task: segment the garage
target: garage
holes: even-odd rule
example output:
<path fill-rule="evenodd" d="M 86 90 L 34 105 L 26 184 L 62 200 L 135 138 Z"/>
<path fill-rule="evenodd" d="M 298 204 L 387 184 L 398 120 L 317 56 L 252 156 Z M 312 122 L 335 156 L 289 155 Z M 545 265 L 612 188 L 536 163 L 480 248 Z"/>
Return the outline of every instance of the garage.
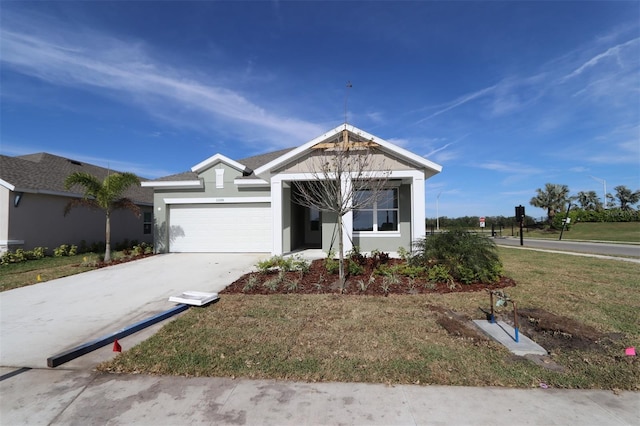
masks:
<path fill-rule="evenodd" d="M 270 203 L 246 203 L 244 204 L 199 204 L 171 205 L 169 209 L 170 235 L 169 248 L 170 252 L 272 252 L 272 225 Z"/>

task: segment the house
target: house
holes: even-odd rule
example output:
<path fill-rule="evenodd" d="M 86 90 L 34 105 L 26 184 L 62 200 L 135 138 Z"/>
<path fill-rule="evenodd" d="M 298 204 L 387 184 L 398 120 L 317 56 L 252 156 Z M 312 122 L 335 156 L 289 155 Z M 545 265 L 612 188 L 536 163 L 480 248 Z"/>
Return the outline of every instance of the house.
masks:
<path fill-rule="evenodd" d="M 63 244 L 74 244 L 80 246 L 83 240 L 87 245 L 105 241 L 105 217 L 104 212 L 83 207 L 75 207 L 64 217 L 64 208 L 71 199 L 83 197 L 78 188 L 66 191 L 64 184 L 65 178 L 73 172 L 87 172 L 101 179 L 114 172 L 105 168 L 45 153 L 12 157 L 0 155 L 0 252 L 19 248 L 30 250 L 36 247 L 47 247 L 51 250 Z M 116 243 L 126 240 L 153 243 L 152 224 L 153 191 L 147 188 L 135 187 L 128 190 L 124 195 L 134 201 L 142 210 L 139 218 L 130 211 L 116 211 L 111 215 L 111 242 Z"/>
<path fill-rule="evenodd" d="M 337 249 L 336 214 L 303 206 L 297 203 L 297 187 L 293 182 L 308 182 L 318 178 L 318 174 L 311 173 L 312 163 L 319 153 L 329 154 L 337 142 L 347 140 L 352 144 L 367 144 L 373 148 L 377 164 L 384 164 L 384 173 L 388 179 L 380 201 L 376 200 L 366 211 L 352 211 L 343 216 L 345 251 L 356 245 L 363 251 L 374 250 L 395 251 L 401 246 L 409 250 L 415 240 L 425 235 L 425 180 L 441 171 L 441 166 L 418 155 L 350 125 L 344 124 L 296 148 L 288 149 L 235 161 L 221 154 L 217 154 L 193 166 L 190 171 L 142 183 L 142 187 L 154 189 L 155 243 L 157 252 L 262 252 L 281 254 L 304 248 Z"/>

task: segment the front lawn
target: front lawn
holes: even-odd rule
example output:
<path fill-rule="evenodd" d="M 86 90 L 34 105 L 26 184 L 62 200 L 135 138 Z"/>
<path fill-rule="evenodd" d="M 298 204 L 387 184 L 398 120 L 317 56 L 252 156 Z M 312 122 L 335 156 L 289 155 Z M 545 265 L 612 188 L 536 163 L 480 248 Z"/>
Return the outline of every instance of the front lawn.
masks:
<path fill-rule="evenodd" d="M 314 381 L 343 381 L 483 386 L 589 388 L 640 390 L 640 364 L 637 357 L 625 356 L 625 347 L 640 346 L 640 283 L 640 264 L 556 254 L 499 248 L 506 276 L 513 278 L 517 286 L 505 289 L 521 309 L 522 332 L 552 351 L 550 356 L 528 359 L 512 355 L 508 350 L 486 338 L 469 325 L 469 320 L 484 318 L 489 302 L 487 292 L 432 294 L 411 294 L 380 296 L 345 294 L 223 294 L 218 303 L 202 308 L 193 308 L 146 341 L 98 367 L 101 371 L 134 373 L 263 378 Z M 498 309 L 500 318 L 510 321 L 511 307 Z"/>
<path fill-rule="evenodd" d="M 31 260 L 15 263 L 0 265 L 0 292 L 34 284 L 81 273 L 109 265 L 101 262 L 101 255 L 93 253 L 78 254 L 80 255 L 53 257 L 49 256 L 41 259 Z M 134 260 L 141 256 L 133 256 L 130 251 L 126 254 L 120 251 L 116 252 L 112 252 L 113 264 Z"/>

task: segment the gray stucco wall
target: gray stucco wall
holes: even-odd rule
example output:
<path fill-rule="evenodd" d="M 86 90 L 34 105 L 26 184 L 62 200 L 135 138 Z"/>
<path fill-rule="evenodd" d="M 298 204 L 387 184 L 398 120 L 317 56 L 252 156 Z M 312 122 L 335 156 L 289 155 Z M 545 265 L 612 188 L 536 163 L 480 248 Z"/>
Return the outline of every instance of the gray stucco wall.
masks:
<path fill-rule="evenodd" d="M 36 247 L 48 247 L 51 254 L 52 249 L 63 244 L 72 244 L 79 245 L 83 239 L 88 245 L 93 243 L 105 241 L 105 216 L 104 212 L 83 207 L 74 207 L 66 217 L 63 213 L 65 206 L 72 198 L 44 194 L 24 193 L 18 207 L 14 206 L 14 193 L 10 194 L 8 206 L 8 240 L 23 240 L 24 244 L 20 248 L 30 250 Z M 111 243 L 115 244 L 125 240 L 152 243 L 153 234 L 143 234 L 143 225 L 144 213 L 138 218 L 129 210 L 120 210 L 112 213 L 111 220 Z M 151 212 L 152 206 L 142 207 L 142 211 Z"/>
<path fill-rule="evenodd" d="M 234 180 L 242 176 L 242 172 L 235 169 L 222 163 L 217 163 L 199 174 L 199 178 L 203 180 L 204 187 L 199 189 L 168 189 L 166 190 L 158 188 L 154 190 L 154 231 L 155 251 L 159 253 L 166 252 L 169 246 L 170 226 L 168 222 L 168 207 L 163 200 L 169 198 L 180 198 L 184 199 L 195 198 L 208 198 L 251 197 L 268 197 L 270 194 L 270 187 L 250 187 L 238 186 L 234 184 Z M 216 188 L 216 169 L 224 169 L 223 182 L 223 188 Z"/>

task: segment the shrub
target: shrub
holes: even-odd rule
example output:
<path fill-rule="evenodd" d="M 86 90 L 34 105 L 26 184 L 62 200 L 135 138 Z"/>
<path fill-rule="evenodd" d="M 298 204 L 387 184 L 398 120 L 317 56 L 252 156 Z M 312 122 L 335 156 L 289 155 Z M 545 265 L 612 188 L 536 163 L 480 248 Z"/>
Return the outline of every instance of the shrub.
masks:
<path fill-rule="evenodd" d="M 62 244 L 62 245 L 53 249 L 53 253 L 54 257 L 73 256 L 77 255 L 77 250 L 78 250 L 77 246 L 73 245 Z"/>
<path fill-rule="evenodd" d="M 243 288 L 243 292 L 247 292 L 252 290 L 257 287 L 259 281 L 256 275 L 251 275 L 247 280 Z"/>
<path fill-rule="evenodd" d="M 334 258 L 335 254 L 335 252 L 331 250 L 327 252 L 327 257 L 325 260 L 325 267 L 328 273 L 333 274 L 335 274 L 339 272 L 339 262 L 338 260 Z"/>
<path fill-rule="evenodd" d="M 500 261 L 495 243 L 486 236 L 467 232 L 462 230 L 456 230 L 433 235 L 420 240 L 416 244 L 416 253 L 411 260 L 411 264 L 428 267 L 434 265 L 442 265 L 448 268 L 449 272 L 453 279 L 464 283 L 481 282 L 494 282 L 498 280 L 502 272 L 502 265 Z"/>
<path fill-rule="evenodd" d="M 31 251 L 33 259 L 41 259 L 45 257 L 46 257 L 46 255 L 47 247 L 36 247 Z"/>
<path fill-rule="evenodd" d="M 405 247 L 399 246 L 397 252 L 401 259 L 405 262 L 410 262 L 412 256 L 410 252 L 404 248 Z"/>
<path fill-rule="evenodd" d="M 141 243 L 133 246 L 131 251 L 134 256 L 139 256 L 147 254 L 150 254 L 152 251 L 152 246 L 144 242 Z M 126 255 L 126 250 L 125 253 Z"/>
<path fill-rule="evenodd" d="M 389 254 L 376 249 L 371 252 L 371 258 L 373 267 L 375 268 L 382 264 L 386 264 L 390 258 Z"/>
<path fill-rule="evenodd" d="M 275 291 L 278 289 L 279 285 L 283 283 L 285 279 L 284 272 L 285 271 L 280 271 L 277 276 L 274 277 L 264 282 L 263 285 L 266 288 L 271 291 Z"/>
<path fill-rule="evenodd" d="M 362 254 L 359 250 L 359 246 L 355 245 L 354 244 L 353 248 L 346 253 L 346 257 L 352 262 L 357 264 L 358 265 L 363 266 L 366 264 L 367 260 L 366 255 Z"/>
<path fill-rule="evenodd" d="M 444 265 L 439 264 L 435 265 L 427 270 L 427 277 L 429 282 L 434 283 L 448 283 L 452 281 L 452 278 L 449 272 L 449 268 Z"/>
<path fill-rule="evenodd" d="M 362 265 L 351 259 L 349 259 L 348 262 L 347 267 L 347 271 L 350 276 L 355 276 L 362 275 L 364 272 L 364 268 Z"/>
<path fill-rule="evenodd" d="M 304 273 L 308 272 L 310 267 L 310 262 L 304 259 L 299 255 L 291 257 L 285 257 L 276 255 L 257 263 L 256 266 L 261 273 L 265 273 L 277 271 L 282 271 L 287 272 L 296 271 Z"/>

